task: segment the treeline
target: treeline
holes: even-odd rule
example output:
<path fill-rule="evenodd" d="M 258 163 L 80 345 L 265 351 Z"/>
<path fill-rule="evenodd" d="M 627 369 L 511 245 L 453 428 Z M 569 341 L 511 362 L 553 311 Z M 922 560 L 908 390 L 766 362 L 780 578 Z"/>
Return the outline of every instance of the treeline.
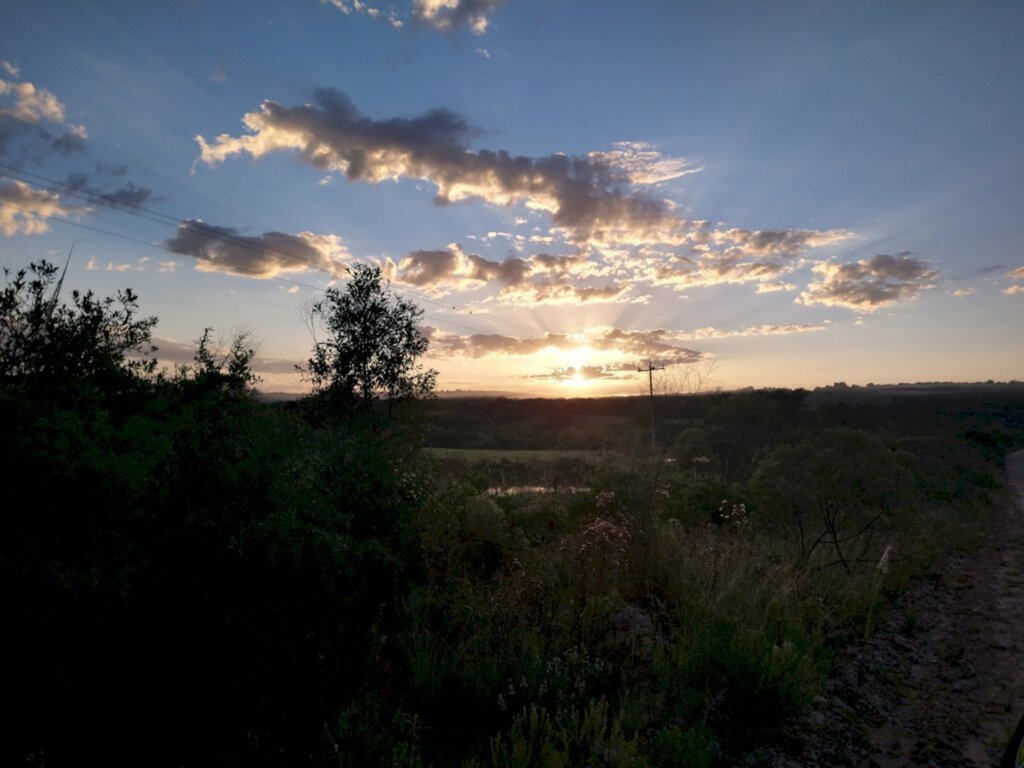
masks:
<path fill-rule="evenodd" d="M 475 433 L 530 435 L 588 434 L 608 445 L 603 461 L 571 463 L 578 489 L 494 497 L 472 463 L 440 465 L 419 448 L 425 437 L 452 428 L 443 409 L 418 422 L 407 410 L 409 390 L 398 383 L 385 408 L 372 378 L 345 378 L 351 347 L 338 332 L 318 359 L 326 385 L 320 396 L 286 406 L 261 405 L 252 395 L 252 350 L 243 337 L 222 351 L 202 335 L 194 362 L 159 374 L 148 343 L 155 320 L 138 316 L 137 299 L 128 292 L 108 300 L 74 293 L 65 305 L 52 301 L 53 268 L 9 275 L 0 297 L 0 418 L 5 427 L 1 458 L 10 485 L 0 544 L 7 650 L 5 764 L 324 765 L 391 768 L 726 765 L 764 741 L 797 737 L 785 729 L 821 689 L 831 648 L 871 629 L 872 615 L 911 578 L 930 569 L 948 547 L 976 536 L 998 484 L 998 463 L 1005 448 L 1023 444 L 1019 410 L 1010 402 L 944 405 L 902 421 L 898 411 L 808 409 L 801 393 L 774 392 L 684 399 L 658 412 L 666 421 L 652 455 L 644 405 L 633 401 L 477 404 L 458 412 Z M 365 274 L 357 287 L 385 307 L 387 295 Z"/>

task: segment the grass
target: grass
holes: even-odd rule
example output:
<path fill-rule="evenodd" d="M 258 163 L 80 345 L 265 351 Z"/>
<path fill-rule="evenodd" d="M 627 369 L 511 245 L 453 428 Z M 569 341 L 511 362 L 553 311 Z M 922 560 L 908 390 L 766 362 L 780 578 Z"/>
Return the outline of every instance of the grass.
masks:
<path fill-rule="evenodd" d="M 498 461 L 529 462 L 552 462 L 564 459 L 582 460 L 588 463 L 597 463 L 604 455 L 603 451 L 587 450 L 514 450 L 428 447 L 424 449 L 431 457 L 445 459 L 460 459 L 468 461 Z"/>

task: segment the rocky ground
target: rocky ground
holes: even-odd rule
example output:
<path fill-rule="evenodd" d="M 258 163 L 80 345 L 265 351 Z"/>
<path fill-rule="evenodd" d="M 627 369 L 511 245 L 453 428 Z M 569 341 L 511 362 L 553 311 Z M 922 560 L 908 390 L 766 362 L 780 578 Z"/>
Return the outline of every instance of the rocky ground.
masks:
<path fill-rule="evenodd" d="M 886 614 L 871 639 L 847 650 L 836 660 L 835 673 L 825 695 L 816 699 L 816 708 L 800 726 L 791 751 L 769 750 L 750 756 L 746 764 L 782 768 L 793 766 L 966 766 L 996 766 L 1024 708 L 1024 450 L 1007 458 L 1008 496 L 993 515 L 989 532 L 975 552 L 951 559 L 937 578 L 912 587 Z"/>

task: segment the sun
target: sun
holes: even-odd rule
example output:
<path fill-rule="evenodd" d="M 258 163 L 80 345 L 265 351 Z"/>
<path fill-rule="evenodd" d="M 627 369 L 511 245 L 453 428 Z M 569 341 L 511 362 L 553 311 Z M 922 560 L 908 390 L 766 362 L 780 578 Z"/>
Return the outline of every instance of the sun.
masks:
<path fill-rule="evenodd" d="M 573 368 L 576 372 L 576 376 L 582 378 L 582 374 L 580 372 L 595 355 L 595 350 L 588 345 L 581 345 L 571 349 L 566 352 L 566 368 Z"/>

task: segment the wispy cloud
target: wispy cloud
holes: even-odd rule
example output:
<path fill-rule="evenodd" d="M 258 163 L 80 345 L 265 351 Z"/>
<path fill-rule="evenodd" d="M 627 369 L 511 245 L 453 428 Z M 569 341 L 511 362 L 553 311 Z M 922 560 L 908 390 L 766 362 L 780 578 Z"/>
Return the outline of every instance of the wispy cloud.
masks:
<path fill-rule="evenodd" d="M 405 28 L 405 23 L 400 15 L 392 9 L 384 11 L 361 0 L 321 0 L 321 4 L 333 6 L 346 15 L 364 15 L 376 20 L 384 20 L 394 28 L 399 30 Z"/>
<path fill-rule="evenodd" d="M 785 335 L 814 332 L 826 330 L 826 326 L 807 323 L 799 323 L 795 324 L 771 324 L 753 325 L 738 329 L 722 329 L 709 326 L 689 331 L 681 331 L 670 334 L 670 339 L 682 341 L 747 337 Z"/>
<path fill-rule="evenodd" d="M 683 158 L 667 157 L 650 144 L 645 142 L 620 141 L 615 143 L 612 150 L 604 151 L 593 151 L 587 154 L 591 159 L 621 170 L 633 184 L 656 184 L 675 179 L 702 171 L 703 167 Z"/>

